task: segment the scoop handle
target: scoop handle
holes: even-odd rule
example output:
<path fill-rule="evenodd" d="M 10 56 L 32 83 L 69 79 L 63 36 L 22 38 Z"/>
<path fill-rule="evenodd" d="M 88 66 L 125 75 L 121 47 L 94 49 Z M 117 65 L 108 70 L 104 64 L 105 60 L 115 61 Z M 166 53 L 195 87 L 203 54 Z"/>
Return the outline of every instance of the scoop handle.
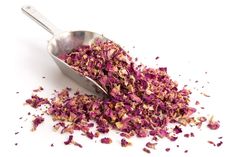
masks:
<path fill-rule="evenodd" d="M 55 35 L 61 32 L 61 31 L 50 22 L 40 13 L 33 7 L 31 6 L 23 6 L 21 9 L 24 13 L 37 23 L 50 33 L 53 35 Z"/>

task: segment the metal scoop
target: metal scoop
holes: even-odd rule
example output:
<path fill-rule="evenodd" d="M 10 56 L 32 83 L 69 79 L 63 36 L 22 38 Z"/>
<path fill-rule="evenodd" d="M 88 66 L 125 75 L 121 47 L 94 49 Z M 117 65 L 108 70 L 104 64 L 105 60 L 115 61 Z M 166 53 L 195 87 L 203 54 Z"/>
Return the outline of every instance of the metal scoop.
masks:
<path fill-rule="evenodd" d="M 22 11 L 45 29 L 54 36 L 53 37 L 53 38 L 49 40 L 48 45 L 48 51 L 51 56 L 54 60 L 62 72 L 74 80 L 81 86 L 91 92 L 99 96 L 103 96 L 107 95 L 107 91 L 102 88 L 97 82 L 90 78 L 81 74 L 73 69 L 73 68 L 59 58 L 60 54 L 65 53 L 71 52 L 73 50 L 83 45 L 91 45 L 94 41 L 96 38 L 100 38 L 102 40 L 107 41 L 108 39 L 101 35 L 93 32 L 87 31 L 73 31 L 63 32 L 58 29 L 52 24 L 43 16 L 35 9 L 31 6 L 24 6 L 23 8 L 22 6 Z"/>

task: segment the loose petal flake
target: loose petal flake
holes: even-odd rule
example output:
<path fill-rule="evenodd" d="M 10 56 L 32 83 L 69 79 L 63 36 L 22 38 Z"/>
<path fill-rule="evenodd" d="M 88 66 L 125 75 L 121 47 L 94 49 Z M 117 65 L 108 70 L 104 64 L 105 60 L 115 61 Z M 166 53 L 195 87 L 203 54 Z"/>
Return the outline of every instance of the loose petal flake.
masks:
<path fill-rule="evenodd" d="M 147 142 L 146 145 L 146 147 L 153 149 L 155 149 L 155 146 L 158 144 L 156 143 Z"/>
<path fill-rule="evenodd" d="M 33 119 L 32 123 L 33 123 L 32 131 L 35 131 L 39 125 L 43 122 L 44 122 L 44 118 L 39 116 L 37 116 Z"/>
<path fill-rule="evenodd" d="M 124 147 L 130 146 L 133 145 L 129 142 L 125 140 L 127 139 L 121 139 L 121 146 Z"/>
<path fill-rule="evenodd" d="M 112 143 L 112 139 L 110 138 L 104 137 L 106 138 L 102 138 L 101 141 L 101 143 L 106 144 L 111 144 Z"/>
<path fill-rule="evenodd" d="M 145 148 L 143 148 L 143 151 L 149 154 L 152 152 L 148 149 L 146 148 Z"/>

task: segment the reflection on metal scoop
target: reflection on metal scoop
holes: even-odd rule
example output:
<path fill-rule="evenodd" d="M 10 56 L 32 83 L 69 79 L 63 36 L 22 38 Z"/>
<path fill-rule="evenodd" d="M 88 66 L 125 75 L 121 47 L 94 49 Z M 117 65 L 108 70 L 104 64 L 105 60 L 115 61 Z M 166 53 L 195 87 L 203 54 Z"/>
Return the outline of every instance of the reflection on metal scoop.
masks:
<path fill-rule="evenodd" d="M 60 54 L 67 52 L 70 52 L 80 46 L 85 45 L 91 45 L 94 41 L 97 38 L 101 38 L 100 39 L 105 41 L 108 40 L 108 39 L 99 34 L 93 32 L 87 31 L 77 31 L 63 32 L 59 30 L 35 9 L 31 6 L 24 6 L 23 8 L 22 6 L 22 11 L 49 32 L 53 35 L 53 38 L 49 40 L 48 47 L 48 51 L 62 72 L 74 80 L 81 86 L 91 92 L 99 96 L 103 96 L 107 95 L 107 91 L 102 88 L 97 82 L 90 78 L 81 74 L 73 69 L 73 68 L 59 58 Z"/>

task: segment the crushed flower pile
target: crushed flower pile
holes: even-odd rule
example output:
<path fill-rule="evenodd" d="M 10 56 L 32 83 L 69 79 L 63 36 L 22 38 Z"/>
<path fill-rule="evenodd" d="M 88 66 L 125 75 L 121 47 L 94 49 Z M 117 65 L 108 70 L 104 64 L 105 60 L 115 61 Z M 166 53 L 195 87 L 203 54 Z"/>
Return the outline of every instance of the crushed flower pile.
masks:
<path fill-rule="evenodd" d="M 151 149 L 155 149 L 156 142 L 160 138 L 167 138 L 172 141 L 177 140 L 177 135 L 182 133 L 182 127 L 187 125 L 200 127 L 207 120 L 204 116 L 198 117 L 193 116 L 197 109 L 189 106 L 191 92 L 185 88 L 179 89 L 177 83 L 173 81 L 167 73 L 167 68 L 163 67 L 154 69 L 141 65 L 137 65 L 130 55 L 123 48 L 111 41 L 103 41 L 97 38 L 93 44 L 79 47 L 74 51 L 61 55 L 60 58 L 74 69 L 80 73 L 91 78 L 101 85 L 107 92 L 109 97 L 100 98 L 91 95 L 81 94 L 78 91 L 71 95 L 69 87 L 61 91 L 56 93 L 56 96 L 50 99 L 46 98 L 41 98 L 35 94 L 25 102 L 34 108 L 37 108 L 43 105 L 47 105 L 47 114 L 51 116 L 56 123 L 53 127 L 57 130 L 61 129 L 61 133 L 68 133 L 72 134 L 76 130 L 82 131 L 89 139 L 98 138 L 100 133 L 106 133 L 112 130 L 119 130 L 121 138 L 120 144 L 123 148 L 132 145 L 127 139 L 133 136 L 144 138 L 151 135 L 154 143 L 148 142 L 143 150 L 149 154 Z M 208 128 L 214 130 L 219 128 L 219 123 L 210 118 Z M 36 130 L 37 126 L 45 120 L 37 116 L 33 122 L 34 124 L 33 130 Z M 72 143 L 81 147 L 83 146 L 75 142 L 70 134 L 68 141 L 64 142 L 66 145 Z M 100 140 L 101 143 L 108 144 L 113 143 L 111 138 L 105 137 Z M 95 126 L 97 127 L 95 133 L 89 130 Z M 174 129 L 168 128 L 169 124 L 174 125 Z M 41 86 L 37 92 L 43 90 Z M 166 148 L 166 152 L 170 151 L 170 148 Z M 193 133 L 188 136 L 194 136 Z M 219 146 L 223 143 L 218 143 Z"/>

